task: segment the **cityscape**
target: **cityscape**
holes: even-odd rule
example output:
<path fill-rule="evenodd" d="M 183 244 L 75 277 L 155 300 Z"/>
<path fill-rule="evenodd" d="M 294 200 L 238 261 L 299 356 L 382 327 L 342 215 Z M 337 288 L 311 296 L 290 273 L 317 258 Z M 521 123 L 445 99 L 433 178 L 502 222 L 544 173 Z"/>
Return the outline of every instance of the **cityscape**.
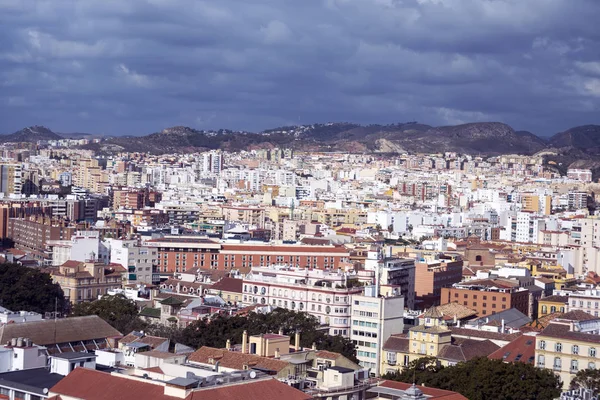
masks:
<path fill-rule="evenodd" d="M 0 400 L 600 400 L 600 7 L 599 0 L 313 0 L 309 1 L 241 0 L 0 0 Z"/>

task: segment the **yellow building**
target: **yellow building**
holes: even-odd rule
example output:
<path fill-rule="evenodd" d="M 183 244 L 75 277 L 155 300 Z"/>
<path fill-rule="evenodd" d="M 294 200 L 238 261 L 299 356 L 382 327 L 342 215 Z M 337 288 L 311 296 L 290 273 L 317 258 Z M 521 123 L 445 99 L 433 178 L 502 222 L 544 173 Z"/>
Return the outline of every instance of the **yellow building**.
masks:
<path fill-rule="evenodd" d="M 419 318 L 420 325 L 410 328 L 407 335 L 392 335 L 385 343 L 382 348 L 381 366 L 380 370 L 381 374 L 402 370 L 412 361 L 425 357 L 436 357 L 441 365 L 446 366 L 455 365 L 460 362 L 464 362 L 476 357 L 485 357 L 501 347 L 488 340 L 483 340 L 463 338 L 453 338 L 451 329 L 447 326 L 444 316 L 439 307 L 432 307 Z"/>
<path fill-rule="evenodd" d="M 551 314 L 559 312 L 560 313 L 565 313 L 567 310 L 568 300 L 568 296 L 553 295 L 538 300 L 538 318 Z"/>
<path fill-rule="evenodd" d="M 70 260 L 61 265 L 57 271 L 50 273 L 54 282 L 59 284 L 64 292 L 65 298 L 73 304 L 96 300 L 101 296 L 108 293 L 109 290 L 122 288 L 122 275 L 128 271 L 120 265 L 106 265 L 101 263 L 89 262 L 82 262 Z"/>
<path fill-rule="evenodd" d="M 595 369 L 599 363 L 598 354 L 600 347 L 600 335 L 593 333 L 598 331 L 600 319 L 582 311 L 572 311 L 550 322 L 548 326 L 537 336 L 536 341 L 535 361 L 537 367 L 553 370 L 561 379 L 563 383 L 563 388 L 568 388 L 573 378 L 580 369 Z"/>

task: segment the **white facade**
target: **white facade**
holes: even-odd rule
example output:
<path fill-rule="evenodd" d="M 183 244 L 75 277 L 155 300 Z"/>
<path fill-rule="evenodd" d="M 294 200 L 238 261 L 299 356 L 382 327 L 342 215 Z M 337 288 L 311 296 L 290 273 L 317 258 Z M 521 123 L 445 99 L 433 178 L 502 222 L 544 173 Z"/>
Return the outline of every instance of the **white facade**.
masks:
<path fill-rule="evenodd" d="M 100 247 L 99 231 L 79 231 L 69 240 L 62 240 L 49 243 L 52 247 L 53 263 L 54 266 L 59 266 L 70 260 L 85 262 L 93 259 L 95 260 L 102 259 L 102 251 Z"/>
<path fill-rule="evenodd" d="M 364 294 L 352 295 L 352 314 L 351 318 L 352 326 L 350 338 L 357 347 L 357 357 L 361 366 L 370 369 L 372 373 L 378 376 L 381 362 L 381 349 L 386 340 L 393 334 L 402 333 L 404 326 L 404 299 L 401 295 L 386 297 L 376 295 L 376 288 L 372 286 L 365 288 Z"/>
<path fill-rule="evenodd" d="M 153 280 L 153 265 L 154 261 L 157 257 L 157 249 L 142 246 L 138 246 L 137 241 L 133 240 L 107 239 L 105 242 L 110 251 L 110 262 L 118 264 L 128 269 L 128 282 L 133 283 L 152 284 Z"/>
<path fill-rule="evenodd" d="M 22 339 L 14 345 L 6 345 L 0 346 L 0 373 L 28 369 L 45 367 L 47 364 L 46 348 L 44 347 L 35 345 L 29 342 L 28 339 Z"/>
<path fill-rule="evenodd" d="M 293 268 L 282 266 L 271 266 L 269 267 L 255 267 L 243 278 L 243 292 L 242 301 L 244 305 L 262 304 L 285 308 L 290 310 L 305 311 L 316 317 L 322 325 L 329 325 L 329 335 L 341 335 L 346 337 L 350 336 L 351 295 L 362 293 L 362 287 L 347 288 L 348 282 L 357 280 L 358 276 L 353 273 L 334 272 L 319 270 Z"/>

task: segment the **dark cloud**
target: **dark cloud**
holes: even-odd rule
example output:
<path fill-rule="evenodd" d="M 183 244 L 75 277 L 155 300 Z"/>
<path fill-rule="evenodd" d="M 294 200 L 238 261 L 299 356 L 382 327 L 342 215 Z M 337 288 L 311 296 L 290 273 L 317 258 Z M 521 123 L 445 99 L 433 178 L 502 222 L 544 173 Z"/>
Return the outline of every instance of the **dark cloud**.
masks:
<path fill-rule="evenodd" d="M 385 123 L 412 120 L 438 125 L 474 121 L 497 120 L 541 134 L 550 134 L 578 124 L 597 123 L 600 109 L 600 3 L 596 0 L 308 0 L 221 0 L 137 0 L 117 1 L 95 0 L 0 0 L 0 132 L 10 132 L 30 124 L 44 124 L 58 131 L 84 131 L 123 134 L 149 133 L 167 126 L 183 124 L 201 128 L 261 129 L 283 124 L 334 121 Z"/>

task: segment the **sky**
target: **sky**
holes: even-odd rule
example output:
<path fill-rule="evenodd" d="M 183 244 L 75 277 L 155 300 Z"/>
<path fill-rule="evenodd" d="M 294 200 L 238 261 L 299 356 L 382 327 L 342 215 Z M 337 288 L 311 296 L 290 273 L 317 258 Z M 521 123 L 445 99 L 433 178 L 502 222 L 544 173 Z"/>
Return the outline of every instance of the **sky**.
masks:
<path fill-rule="evenodd" d="M 11 133 L 29 125 L 44 125 L 57 132 L 87 132 L 99 134 L 149 134 L 177 124 L 200 129 L 228 129 L 256 131 L 279 126 L 320 122 L 391 123 L 414 121 L 438 126 L 483 121 L 503 121 L 517 130 L 529 130 L 539 135 L 550 135 L 578 125 L 600 123 L 600 0 L 138 0 L 0 0 L 0 133 Z"/>

